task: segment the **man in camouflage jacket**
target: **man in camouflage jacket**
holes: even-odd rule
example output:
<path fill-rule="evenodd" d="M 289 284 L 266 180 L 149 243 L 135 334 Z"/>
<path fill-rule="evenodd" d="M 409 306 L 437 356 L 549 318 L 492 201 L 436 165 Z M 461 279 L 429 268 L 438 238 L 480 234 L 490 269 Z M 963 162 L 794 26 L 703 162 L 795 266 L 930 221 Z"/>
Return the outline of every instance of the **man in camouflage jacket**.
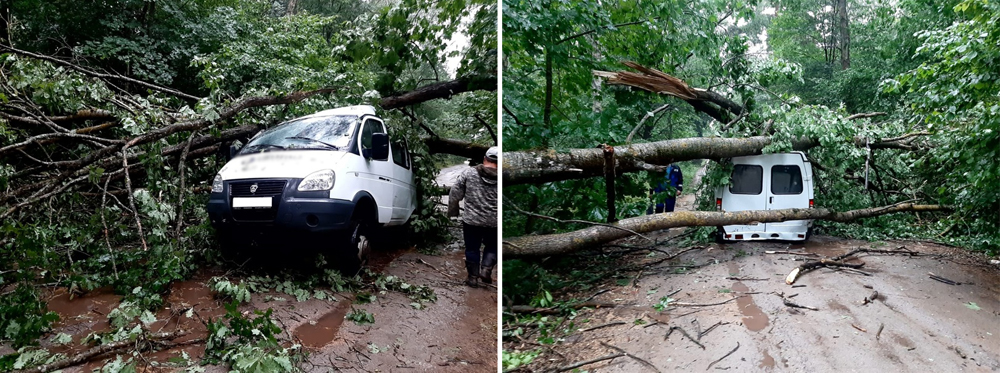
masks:
<path fill-rule="evenodd" d="M 466 248 L 466 266 L 468 274 L 466 285 L 477 288 L 479 279 L 488 284 L 492 283 L 492 271 L 497 262 L 498 241 L 497 214 L 497 165 L 499 157 L 498 147 L 492 147 L 487 150 L 482 164 L 464 170 L 459 176 L 449 195 L 448 216 L 456 218 L 459 214 L 459 201 L 465 199 L 464 213 L 462 214 L 463 232 Z M 480 245 L 485 247 L 480 261 Z"/>

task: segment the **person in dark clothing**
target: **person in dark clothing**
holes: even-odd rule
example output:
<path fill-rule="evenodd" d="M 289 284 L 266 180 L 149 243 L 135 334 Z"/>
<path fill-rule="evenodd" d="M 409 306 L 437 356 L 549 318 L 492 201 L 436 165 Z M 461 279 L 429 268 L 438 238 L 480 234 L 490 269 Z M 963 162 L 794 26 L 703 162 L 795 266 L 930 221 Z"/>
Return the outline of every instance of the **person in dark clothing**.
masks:
<path fill-rule="evenodd" d="M 655 203 L 655 212 L 652 206 L 647 210 L 647 214 L 669 212 L 673 212 L 675 207 L 676 197 L 682 193 L 683 187 L 683 176 L 679 167 L 674 164 L 670 164 L 667 169 L 667 172 L 664 178 L 651 192 L 655 201 L 663 201 Z"/>
<path fill-rule="evenodd" d="M 463 232 L 466 248 L 466 266 L 468 274 L 466 285 L 477 288 L 479 280 L 488 284 L 492 283 L 492 272 L 497 262 L 498 243 L 497 214 L 497 165 L 499 158 L 499 151 L 497 147 L 492 147 L 487 150 L 482 164 L 465 170 L 459 176 L 449 195 L 448 216 L 456 218 L 459 214 L 459 201 L 465 199 L 464 213 L 462 214 Z M 480 253 L 480 245 L 484 247 L 481 257 Z"/>

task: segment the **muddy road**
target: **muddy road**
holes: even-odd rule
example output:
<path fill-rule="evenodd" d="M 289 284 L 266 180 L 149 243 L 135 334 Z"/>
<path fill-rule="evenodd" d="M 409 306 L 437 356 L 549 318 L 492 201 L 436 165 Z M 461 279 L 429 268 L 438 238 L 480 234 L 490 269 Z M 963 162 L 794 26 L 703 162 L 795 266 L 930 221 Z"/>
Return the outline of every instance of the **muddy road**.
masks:
<path fill-rule="evenodd" d="M 793 287 L 785 284 L 785 277 L 793 267 L 817 258 L 811 255 L 835 256 L 860 247 L 872 247 L 871 243 L 819 236 L 802 246 L 783 243 L 743 243 L 721 247 L 714 245 L 681 255 L 678 260 L 645 269 L 634 285 L 619 286 L 612 283 L 590 292 L 606 291 L 593 300 L 616 306 L 578 312 L 573 331 L 539 358 L 529 370 L 545 370 L 616 353 L 612 345 L 648 362 L 661 371 L 701 371 L 736 348 L 735 352 L 710 367 L 734 371 L 883 372 L 907 372 L 1000 371 L 1000 270 L 957 249 L 915 242 L 886 242 L 877 248 L 885 250 L 911 250 L 924 255 L 857 255 L 866 274 L 822 268 L 803 274 Z M 590 371 L 624 372 L 654 371 L 636 358 L 621 357 L 581 367 Z M 931 279 L 928 272 L 962 284 L 954 286 Z M 662 312 L 653 309 L 668 293 L 672 299 Z M 677 329 L 664 339 L 668 332 L 677 326 L 705 347 L 701 348 Z M 707 265 L 684 272 L 679 264 Z M 816 310 L 788 307 L 783 300 Z M 768 251 L 787 251 L 805 255 L 764 253 Z M 863 301 L 877 291 L 878 295 L 872 303 Z M 507 350 L 520 347 L 517 342 L 508 342 Z M 581 330 L 604 325 L 609 326 L 587 331 Z"/>
<path fill-rule="evenodd" d="M 417 310 L 407 295 L 396 291 L 373 292 L 374 299 L 369 303 L 358 302 L 356 294 L 347 292 L 333 293 L 335 300 L 310 299 L 301 302 L 289 294 L 273 292 L 253 293 L 251 301 L 240 306 L 240 311 L 246 314 L 255 310 L 273 309 L 272 317 L 282 330 L 279 340 L 286 346 L 299 343 L 307 354 L 299 367 L 306 371 L 371 371 L 392 372 L 401 371 L 496 372 L 496 288 L 472 289 L 464 286 L 464 254 L 454 242 L 431 255 L 420 253 L 414 248 L 374 252 L 368 268 L 384 276 L 396 276 L 410 284 L 430 286 L 438 299 Z M 209 287 L 210 278 L 227 274 L 225 268 L 201 268 L 190 279 L 173 283 L 164 307 L 156 313 L 157 321 L 149 326 L 151 332 L 171 332 L 184 329 L 188 334 L 172 341 L 183 345 L 142 356 L 145 361 L 158 362 L 162 367 L 144 371 L 173 371 L 189 364 L 198 365 L 204 353 L 207 330 L 202 322 L 225 315 L 223 301 L 217 299 Z M 72 342 L 62 346 L 53 346 L 48 336 L 41 341 L 43 346 L 70 357 L 91 347 L 80 343 L 88 334 L 112 331 L 107 315 L 119 304 L 121 297 L 106 289 L 100 289 L 71 299 L 65 289 L 54 289 L 47 297 L 49 309 L 59 314 L 60 318 L 51 334 L 66 333 L 72 337 Z M 63 372 L 91 372 L 117 356 L 112 353 L 78 366 L 67 368 Z M 374 323 L 359 325 L 344 318 L 352 310 L 363 310 L 374 315 Z M 208 372 L 226 372 L 226 366 L 204 366 Z M 191 362 L 177 366 L 176 361 L 186 352 Z M 230 274 L 226 277 L 235 283 L 246 276 Z M 193 317 L 186 317 L 182 312 L 189 308 L 194 308 Z M 330 290 L 319 287 L 313 290 Z"/>
<path fill-rule="evenodd" d="M 866 242 L 818 235 L 803 245 L 777 242 L 745 242 L 696 248 L 665 262 L 665 254 L 641 251 L 615 259 L 610 274 L 595 288 L 560 295 L 564 299 L 588 299 L 605 307 L 580 309 L 575 317 L 552 329 L 558 335 L 554 345 L 542 345 L 532 339 L 538 332 L 529 330 L 525 339 L 506 338 L 505 351 L 542 351 L 532 363 L 518 371 L 548 371 L 621 353 L 629 354 L 578 366 L 580 370 L 603 372 L 703 371 L 872 372 L 1000 372 L 1000 267 L 962 249 L 915 241 Z M 865 263 L 859 271 L 823 267 L 800 275 L 793 286 L 784 281 L 792 269 L 804 263 L 841 255 L 859 247 L 899 253 L 860 253 L 847 263 Z M 686 195 L 678 200 L 679 209 L 690 209 L 694 196 Z M 660 239 L 679 234 L 680 228 L 650 234 Z M 659 247 L 669 253 L 681 252 L 681 247 Z M 930 278 L 930 273 L 955 283 L 946 283 Z M 790 307 L 787 302 L 814 309 Z"/>

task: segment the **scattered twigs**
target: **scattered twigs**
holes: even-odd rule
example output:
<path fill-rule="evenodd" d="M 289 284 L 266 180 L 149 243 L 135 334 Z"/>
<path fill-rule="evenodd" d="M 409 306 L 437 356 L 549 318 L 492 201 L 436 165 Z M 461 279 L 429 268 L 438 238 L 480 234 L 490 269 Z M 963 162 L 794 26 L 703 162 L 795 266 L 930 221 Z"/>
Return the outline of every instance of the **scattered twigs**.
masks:
<path fill-rule="evenodd" d="M 707 370 L 711 369 L 712 366 L 734 353 L 738 350 L 740 346 L 739 342 L 737 342 L 737 344 L 735 348 L 720 358 L 710 363 L 706 369 Z"/>
<path fill-rule="evenodd" d="M 878 340 L 880 339 L 880 335 L 884 328 L 884 323 L 880 323 L 880 325 L 876 334 L 876 340 Z"/>
<path fill-rule="evenodd" d="M 611 288 L 607 288 L 609 289 L 604 289 L 597 292 L 592 295 L 583 301 L 584 303 L 588 302 L 592 300 L 596 297 L 604 293 L 608 292 L 612 290 Z"/>
<path fill-rule="evenodd" d="M 611 326 L 622 325 L 626 324 L 625 322 L 621 321 L 615 321 L 617 322 L 612 322 L 592 327 L 580 330 L 580 332 L 586 332 L 595 330 Z"/>
<path fill-rule="evenodd" d="M 962 283 L 960 282 L 956 282 L 951 280 L 934 274 L 929 272 L 929 277 L 934 280 L 950 285 L 961 285 Z"/>
<path fill-rule="evenodd" d="M 767 281 L 770 279 L 764 278 L 746 278 L 734 277 L 730 276 L 732 277 L 726 277 L 727 280 L 742 281 Z"/>
<path fill-rule="evenodd" d="M 879 293 L 877 291 L 873 291 L 873 293 L 869 296 L 864 298 L 862 305 L 866 305 L 870 303 L 873 303 L 879 297 Z"/>
<path fill-rule="evenodd" d="M 789 300 L 790 297 L 786 297 L 783 293 L 772 293 L 778 296 L 783 299 L 783 304 L 788 307 L 797 308 L 799 308 L 817 311 L 820 309 L 813 307 L 800 305 Z"/>
<path fill-rule="evenodd" d="M 88 361 L 96 357 L 109 353 L 122 351 L 131 348 L 137 348 L 138 341 L 132 340 L 124 340 L 95 347 L 66 359 L 46 364 L 40 365 L 30 369 L 22 370 L 16 372 L 23 373 L 36 373 L 53 371 L 80 364 Z M 165 342 L 189 334 L 184 330 L 177 330 L 177 331 L 166 333 L 154 333 L 142 338 L 148 342 Z"/>
<path fill-rule="evenodd" d="M 699 346 L 704 350 L 705 346 L 700 343 L 699 341 L 692 337 L 682 328 L 678 326 L 672 326 L 665 335 L 664 340 L 667 340 L 674 330 L 678 330 L 686 337 L 692 342 Z"/>
<path fill-rule="evenodd" d="M 789 307 L 807 309 L 817 311 L 820 309 L 813 307 L 800 305 L 790 301 L 785 298 L 781 298 L 783 299 L 783 303 L 784 305 Z"/>
<path fill-rule="evenodd" d="M 805 256 L 816 257 L 820 254 L 810 253 L 792 252 L 790 251 L 765 251 L 765 254 L 783 254 L 796 255 Z"/>
<path fill-rule="evenodd" d="M 851 324 L 851 326 L 857 330 L 858 330 L 862 332 L 867 332 L 867 330 L 858 326 L 854 324 Z"/>
<path fill-rule="evenodd" d="M 700 338 L 706 335 L 713 330 L 719 326 L 729 324 L 729 322 L 722 322 L 720 321 L 701 332 L 699 336 L 699 340 L 701 339 Z"/>
<path fill-rule="evenodd" d="M 601 344 L 606 347 L 617 351 L 620 353 L 625 354 L 625 356 L 632 358 L 649 367 L 656 372 L 660 372 L 660 370 L 654 365 L 648 361 L 626 351 L 618 347 L 609 344 L 602 341 Z"/>
<path fill-rule="evenodd" d="M 138 232 L 144 252 L 148 250 L 148 248 L 143 231 L 139 212 L 135 205 L 133 192 L 128 170 L 129 166 L 127 160 L 127 152 L 128 144 L 122 150 L 122 161 L 126 184 L 126 189 L 128 193 L 128 198 L 131 209 L 136 221 Z"/>
<path fill-rule="evenodd" d="M 801 265 L 793 269 L 786 278 L 786 284 L 791 285 L 795 282 L 800 274 L 811 271 L 818 268 L 825 267 L 837 267 L 858 268 L 862 267 L 865 263 L 846 263 L 836 259 L 822 259 L 818 261 L 808 262 Z"/>
<path fill-rule="evenodd" d="M 627 353 L 618 352 L 620 353 L 611 354 L 596 358 L 567 365 L 557 368 L 556 372 L 562 372 L 571 370 L 587 365 L 595 363 L 606 360 L 614 359 L 620 357 L 627 356 Z"/>
<path fill-rule="evenodd" d="M 185 162 L 188 155 L 193 141 L 199 130 L 191 131 L 191 133 L 181 154 L 178 166 L 179 177 L 180 181 L 180 187 L 178 190 L 178 203 L 176 208 L 177 220 L 174 234 L 177 240 L 180 240 L 181 231 L 183 226 L 184 207 L 185 187 Z"/>
<path fill-rule="evenodd" d="M 704 307 L 720 305 L 736 300 L 740 296 L 736 296 L 727 300 L 715 303 L 704 304 L 686 303 L 676 302 L 670 304 L 672 305 L 682 307 Z"/>
<path fill-rule="evenodd" d="M 560 314 L 566 309 L 595 308 L 610 308 L 618 306 L 612 303 L 604 303 L 586 302 L 574 305 L 564 305 L 557 307 L 540 308 L 523 305 L 517 305 L 511 306 L 506 309 L 506 312 L 517 313 L 551 314 Z"/>

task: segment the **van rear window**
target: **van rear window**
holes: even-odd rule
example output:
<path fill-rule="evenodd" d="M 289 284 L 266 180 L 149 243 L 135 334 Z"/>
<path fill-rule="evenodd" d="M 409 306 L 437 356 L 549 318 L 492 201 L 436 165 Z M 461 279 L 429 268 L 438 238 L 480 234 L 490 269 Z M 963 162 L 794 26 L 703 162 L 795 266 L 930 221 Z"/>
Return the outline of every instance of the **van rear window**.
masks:
<path fill-rule="evenodd" d="M 771 170 L 771 193 L 775 195 L 792 195 L 801 194 L 803 190 L 803 185 L 801 171 L 798 165 L 774 165 Z"/>
<path fill-rule="evenodd" d="M 763 170 L 762 166 L 756 165 L 743 165 L 737 164 L 734 168 L 731 178 L 732 184 L 729 189 L 731 194 L 738 194 L 757 195 L 762 192 L 762 184 Z"/>

